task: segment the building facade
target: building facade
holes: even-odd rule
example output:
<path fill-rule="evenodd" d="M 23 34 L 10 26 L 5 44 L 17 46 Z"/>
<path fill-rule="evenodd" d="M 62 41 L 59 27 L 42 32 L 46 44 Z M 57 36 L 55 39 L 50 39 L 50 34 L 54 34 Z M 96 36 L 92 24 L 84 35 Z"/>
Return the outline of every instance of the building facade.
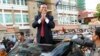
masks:
<path fill-rule="evenodd" d="M 59 29 L 58 30 L 62 28 L 63 27 L 66 29 L 73 29 L 75 28 L 73 27 L 78 28 L 79 23 L 78 20 L 78 13 L 77 4 L 77 0 L 61 0 L 57 6 L 57 22 L 58 20 L 57 27 L 55 27 Z"/>
<path fill-rule="evenodd" d="M 34 17 L 37 13 L 38 11 L 38 7 L 42 1 L 43 2 L 49 3 L 48 4 L 48 6 L 51 11 L 52 9 L 51 8 L 53 7 L 51 3 L 50 4 L 51 0 L 46 1 L 48 0 L 0 0 L 0 24 L 4 25 L 5 27 L 9 29 L 9 30 L 6 31 L 10 31 L 13 32 L 13 30 L 11 30 L 14 26 L 15 27 L 19 28 L 19 30 L 25 33 L 27 33 L 32 32 L 30 33 L 37 32 L 35 31 L 37 30 L 32 28 L 32 23 L 34 19 Z"/>
<path fill-rule="evenodd" d="M 58 20 L 58 24 L 64 25 L 69 24 L 77 24 L 77 18 L 78 14 L 77 7 L 75 2 L 77 1 L 75 0 L 68 0 L 70 1 L 66 0 L 64 1 L 62 0 L 58 6 L 57 7 Z"/>
<path fill-rule="evenodd" d="M 78 18 L 78 13 L 76 0 L 61 0 L 61 2 L 56 6 L 55 4 L 58 2 L 55 0 L 0 0 L 0 24 L 1 24 L 7 27 L 7 28 L 14 27 L 18 27 L 20 31 L 22 31 L 26 33 L 29 33 L 30 32 L 34 34 L 36 33 L 36 29 L 33 29 L 32 27 L 32 23 L 34 19 L 34 16 L 37 14 L 38 10 L 39 3 L 40 5 L 42 1 L 43 2 L 47 3 L 48 7 L 48 10 L 51 11 L 52 11 L 52 13 L 55 19 L 54 20 L 56 24 L 55 30 L 58 29 L 60 29 L 62 27 L 69 28 L 67 29 L 73 28 L 73 26 L 77 28 L 79 24 L 78 23 L 77 16 Z"/>
<path fill-rule="evenodd" d="M 84 12 L 86 10 L 85 5 L 85 0 L 77 0 L 77 7 L 79 12 L 79 16 L 78 19 L 79 23 L 84 24 L 84 18 L 80 18 L 82 14 L 82 12 Z M 80 13 L 81 13 L 81 14 L 80 15 Z M 84 15 L 85 15 L 85 14 L 84 13 Z"/>
<path fill-rule="evenodd" d="M 16 26 L 19 27 L 20 30 L 23 31 L 27 32 L 30 28 L 29 24 L 28 11 L 28 7 L 26 1 L 28 0 L 0 0 L 0 24 L 1 24 L 7 27 L 7 28 L 11 28 Z"/>

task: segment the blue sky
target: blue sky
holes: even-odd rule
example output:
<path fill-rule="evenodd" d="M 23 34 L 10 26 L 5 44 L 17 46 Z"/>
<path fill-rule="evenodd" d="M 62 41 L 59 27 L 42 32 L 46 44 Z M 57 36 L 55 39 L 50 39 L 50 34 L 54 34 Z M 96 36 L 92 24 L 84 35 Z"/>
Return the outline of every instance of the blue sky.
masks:
<path fill-rule="evenodd" d="M 100 4 L 100 0 L 86 0 L 86 9 L 89 10 L 95 10 L 96 8 L 96 6 L 99 2 Z"/>

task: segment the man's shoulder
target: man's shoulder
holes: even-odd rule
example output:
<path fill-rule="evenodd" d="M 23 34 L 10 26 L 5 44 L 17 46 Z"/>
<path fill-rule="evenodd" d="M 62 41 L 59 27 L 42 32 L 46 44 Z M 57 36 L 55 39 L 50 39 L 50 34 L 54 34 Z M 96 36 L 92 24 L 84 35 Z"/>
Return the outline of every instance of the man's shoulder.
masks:
<path fill-rule="evenodd" d="M 35 14 L 35 17 L 39 17 L 38 13 L 36 16 Z"/>
<path fill-rule="evenodd" d="M 47 18 L 53 20 L 55 18 L 51 15 L 48 15 Z"/>
<path fill-rule="evenodd" d="M 53 15 L 48 15 L 48 17 L 53 17 Z"/>

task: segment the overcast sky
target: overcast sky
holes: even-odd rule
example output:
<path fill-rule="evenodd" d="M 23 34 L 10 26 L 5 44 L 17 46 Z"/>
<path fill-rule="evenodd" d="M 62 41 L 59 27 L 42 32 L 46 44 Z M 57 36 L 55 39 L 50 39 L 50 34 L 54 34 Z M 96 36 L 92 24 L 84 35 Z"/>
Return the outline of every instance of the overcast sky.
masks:
<path fill-rule="evenodd" d="M 100 0 L 86 0 L 86 9 L 89 10 L 95 10 L 96 8 L 96 6 L 99 2 L 100 4 Z"/>

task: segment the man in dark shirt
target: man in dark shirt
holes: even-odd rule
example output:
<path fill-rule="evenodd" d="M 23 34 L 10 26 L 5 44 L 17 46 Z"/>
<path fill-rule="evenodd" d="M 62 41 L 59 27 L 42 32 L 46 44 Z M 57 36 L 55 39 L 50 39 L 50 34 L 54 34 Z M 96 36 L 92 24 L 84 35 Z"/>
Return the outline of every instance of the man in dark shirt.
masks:
<path fill-rule="evenodd" d="M 53 38 L 51 29 L 55 27 L 55 25 L 53 19 L 54 19 L 52 15 L 50 14 L 48 14 L 47 7 L 47 5 L 45 4 L 41 4 L 40 6 L 38 15 L 35 16 L 35 20 L 32 25 L 34 29 L 35 28 L 37 27 L 37 37 L 36 38 L 38 43 L 52 44 L 53 42 Z"/>

